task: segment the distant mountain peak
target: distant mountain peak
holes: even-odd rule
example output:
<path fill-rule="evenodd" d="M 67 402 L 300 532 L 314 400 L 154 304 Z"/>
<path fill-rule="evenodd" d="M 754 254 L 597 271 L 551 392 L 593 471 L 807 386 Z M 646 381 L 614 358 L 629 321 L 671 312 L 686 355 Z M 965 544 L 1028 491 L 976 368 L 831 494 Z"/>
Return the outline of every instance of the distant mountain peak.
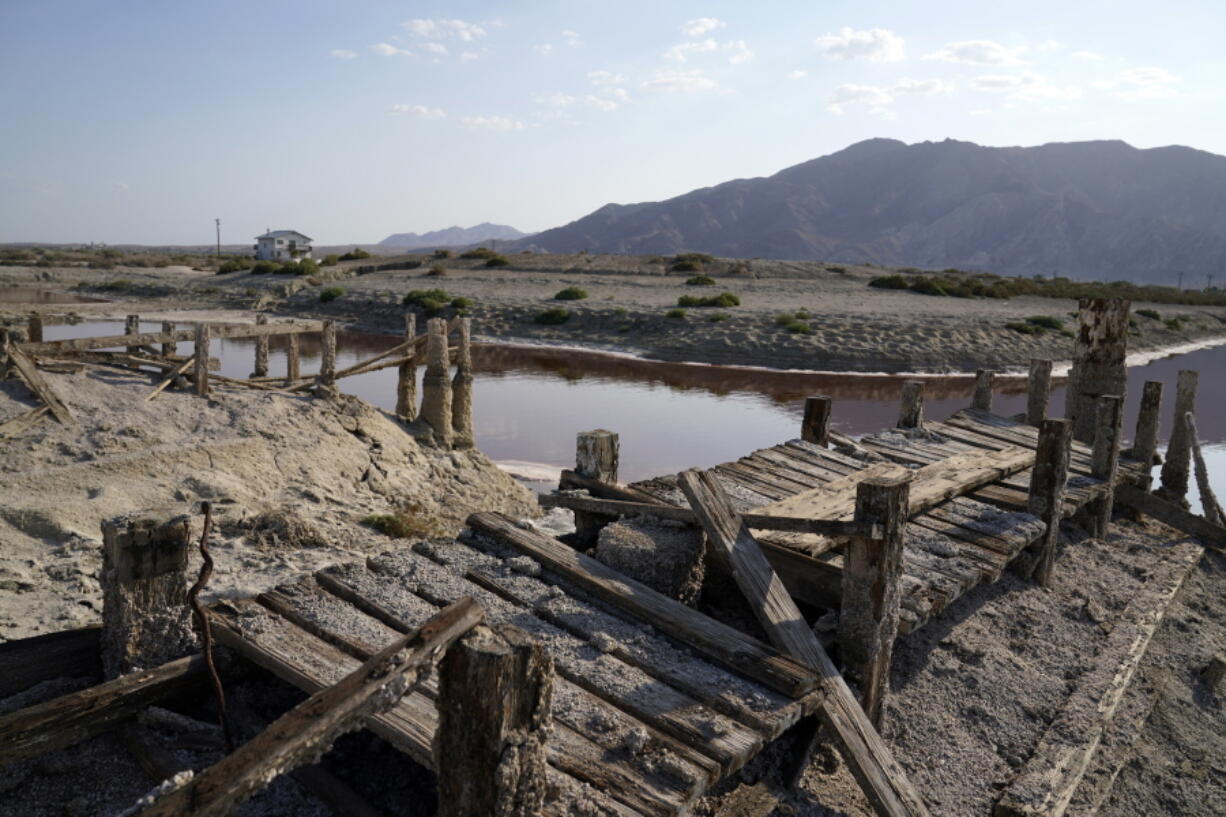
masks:
<path fill-rule="evenodd" d="M 460 246 L 478 243 L 490 240 L 515 240 L 529 235 L 509 226 L 485 222 L 474 226 L 466 228 L 455 226 L 420 234 L 413 232 L 394 234 L 379 242 L 379 246 L 393 246 L 407 249 L 433 247 Z"/>

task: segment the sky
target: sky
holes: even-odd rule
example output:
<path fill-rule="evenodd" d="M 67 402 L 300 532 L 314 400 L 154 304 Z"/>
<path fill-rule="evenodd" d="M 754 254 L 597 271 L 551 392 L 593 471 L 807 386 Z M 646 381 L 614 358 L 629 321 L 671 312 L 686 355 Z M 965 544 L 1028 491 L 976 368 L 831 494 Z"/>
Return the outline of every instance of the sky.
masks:
<path fill-rule="evenodd" d="M 0 241 L 211 244 L 220 217 L 223 243 L 244 244 L 267 228 L 300 230 L 322 244 L 373 243 L 394 232 L 418 232 L 491 220 L 531 232 L 570 222 L 605 204 L 658 200 L 735 178 L 763 176 L 875 136 L 914 142 L 951 138 L 998 146 L 1118 138 L 1140 148 L 1180 144 L 1226 155 L 1226 4 L 1220 0 L 967 2 L 671 2 L 540 0 L 531 3 L 170 0 L 2 0 L 0 15 Z"/>

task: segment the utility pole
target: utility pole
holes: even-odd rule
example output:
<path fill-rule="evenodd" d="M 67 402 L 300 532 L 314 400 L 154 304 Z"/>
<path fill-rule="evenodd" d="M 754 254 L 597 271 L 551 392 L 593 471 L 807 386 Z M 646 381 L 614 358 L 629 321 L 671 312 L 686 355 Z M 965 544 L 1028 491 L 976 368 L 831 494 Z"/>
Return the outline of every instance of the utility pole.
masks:
<path fill-rule="evenodd" d="M 215 217 L 216 235 L 216 254 L 219 258 L 221 253 L 220 232 L 220 219 Z"/>
<path fill-rule="evenodd" d="M 1182 291 L 1182 283 L 1184 274 L 1181 270 L 1178 274 L 1178 290 Z"/>
<path fill-rule="evenodd" d="M 1208 274 L 1207 279 L 1207 291 L 1212 291 L 1213 287 L 1213 282 L 1214 274 Z"/>

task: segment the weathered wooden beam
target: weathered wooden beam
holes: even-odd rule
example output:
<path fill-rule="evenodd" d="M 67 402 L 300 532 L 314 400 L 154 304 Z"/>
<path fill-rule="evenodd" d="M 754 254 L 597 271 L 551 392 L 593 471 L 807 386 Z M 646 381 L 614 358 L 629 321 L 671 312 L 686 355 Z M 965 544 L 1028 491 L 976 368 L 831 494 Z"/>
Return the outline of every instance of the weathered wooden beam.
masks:
<path fill-rule="evenodd" d="M 139 315 L 132 314 L 125 317 L 125 321 L 124 334 L 128 336 L 135 336 L 140 335 L 140 320 Z M 135 356 L 142 352 L 141 345 L 127 345 L 126 350 L 127 354 Z"/>
<path fill-rule="evenodd" d="M 1036 544 L 1035 578 L 1042 587 L 1050 587 L 1063 512 L 1064 499 L 1067 483 L 1072 432 L 1071 421 L 1063 419 L 1043 419 L 1039 426 L 1039 437 L 1036 460 L 1032 473 L 1029 497 L 1029 511 L 1040 519 L 1046 527 L 1044 532 Z"/>
<path fill-rule="evenodd" d="M 38 343 L 24 343 L 20 345 L 27 354 L 38 355 L 52 355 L 66 351 L 78 351 L 124 347 L 130 345 L 162 344 L 194 340 L 194 330 L 177 330 L 170 333 L 154 332 L 132 336 L 123 335 L 55 340 Z M 261 327 L 248 324 L 210 324 L 214 338 L 240 338 L 291 334 L 319 331 L 320 325 L 316 322 L 270 324 Z"/>
<path fill-rule="evenodd" d="M 177 343 L 174 341 L 162 341 L 161 354 L 165 357 L 170 357 L 175 355 L 177 351 Z M 175 327 L 175 323 L 164 320 L 161 324 L 161 334 L 172 336 L 176 333 Z"/>
<path fill-rule="evenodd" d="M 1219 526 L 1226 525 L 1226 516 L 1211 486 L 1208 468 L 1206 464 L 1200 444 L 1194 415 L 1190 412 L 1183 417 L 1186 424 L 1191 453 L 1195 469 L 1195 476 L 1202 507 L 1203 514 L 1208 521 Z"/>
<path fill-rule="evenodd" d="M 627 485 L 617 485 L 590 478 L 577 473 L 569 469 L 561 469 L 559 483 L 560 489 L 579 489 L 586 490 L 594 496 L 607 499 L 654 504 L 660 504 L 660 500 L 648 493 Z"/>
<path fill-rule="evenodd" d="M 1106 725 L 1110 722 L 1142 659 L 1154 632 L 1162 620 L 1171 602 L 1204 551 L 1199 545 L 1185 541 L 1175 544 L 1154 575 L 1134 596 L 1113 626 L 1098 654 L 1109 657 L 1081 676 L 1074 691 L 1040 740 L 1032 756 L 994 807 L 994 817 L 1061 817 L 1065 812 L 1100 742 Z"/>
<path fill-rule="evenodd" d="M 1162 396 L 1164 384 L 1160 381 L 1146 381 L 1143 388 L 1132 449 L 1131 456 L 1143 464 L 1146 472 L 1145 486 L 1148 490 L 1151 480 L 1149 476 L 1157 453 L 1158 445 Z"/>
<path fill-rule="evenodd" d="M 205 323 L 197 323 L 194 330 L 194 358 L 195 362 L 194 373 L 194 389 L 197 396 L 207 397 L 209 393 L 209 375 L 207 364 L 211 337 L 210 326 Z"/>
<path fill-rule="evenodd" d="M 78 424 L 66 405 L 61 401 L 27 355 L 18 346 L 10 345 L 9 360 L 30 389 L 47 407 L 51 413 L 60 423 L 71 428 L 76 428 Z"/>
<path fill-rule="evenodd" d="M 195 357 L 190 357 L 169 373 L 155 388 L 150 394 L 146 396 L 145 401 L 151 401 L 179 377 L 185 373 L 188 368 L 193 368 L 195 361 Z"/>
<path fill-rule="evenodd" d="M 802 440 L 824 447 L 828 447 L 830 442 L 830 422 L 832 411 L 832 397 L 820 395 L 806 398 L 804 406 L 804 414 L 802 422 L 801 435 Z"/>
<path fill-rule="evenodd" d="M 0 716 L 0 766 L 37 756 L 81 742 L 109 730 L 120 722 L 156 702 L 181 691 L 204 685 L 206 678 L 204 662 L 202 656 L 190 656 L 147 670 L 136 671 L 107 682 L 5 715 Z"/>
<path fill-rule="evenodd" d="M 256 338 L 255 353 L 255 361 L 251 377 L 264 377 L 268 375 L 269 365 L 269 338 L 266 334 Z M 256 326 L 265 326 L 268 322 L 268 316 L 262 312 L 256 316 Z"/>
<path fill-rule="evenodd" d="M 443 448 L 450 448 L 453 433 L 451 413 L 451 388 L 447 370 L 448 360 L 447 321 L 442 318 L 432 318 L 427 321 L 427 358 L 422 390 L 423 396 L 419 419 L 430 428 L 435 444 Z"/>
<path fill-rule="evenodd" d="M 294 385 L 300 378 L 300 343 L 299 334 L 290 334 L 287 338 L 287 368 L 285 381 L 285 385 L 290 386 Z"/>
<path fill-rule="evenodd" d="M 65 677 L 101 676 L 101 665 L 99 656 L 100 626 L 94 626 L 58 632 L 0 643 L 0 700 L 46 680 Z"/>
<path fill-rule="evenodd" d="M 42 316 L 36 312 L 29 315 L 27 326 L 27 336 L 28 342 L 35 343 L 39 343 L 43 341 L 44 324 Z"/>
<path fill-rule="evenodd" d="M 338 393 L 336 385 L 336 370 L 337 336 L 336 322 L 332 320 L 324 320 L 321 335 L 320 369 L 315 381 L 315 395 L 321 397 L 333 397 Z"/>
<path fill-rule="evenodd" d="M 994 371 L 990 369 L 977 369 L 973 396 L 971 408 L 990 412 L 992 407 Z"/>
<path fill-rule="evenodd" d="M 452 399 L 451 412 L 453 432 L 453 447 L 464 448 L 471 448 L 475 443 L 473 420 L 473 385 L 474 381 L 471 351 L 471 318 L 461 316 L 457 330 L 457 340 L 455 348 L 456 371 L 452 383 Z"/>
<path fill-rule="evenodd" d="M 921 429 L 923 425 L 924 382 L 922 380 L 908 379 L 901 386 L 901 405 L 900 414 L 897 426 L 904 429 Z"/>
<path fill-rule="evenodd" d="M 1187 425 L 1181 420 L 1188 412 L 1195 413 L 1195 401 L 1198 383 L 1198 372 L 1194 370 L 1180 370 L 1177 377 L 1176 392 L 1174 404 L 1174 419 L 1170 438 L 1161 471 L 1161 486 L 1154 492 L 1162 499 L 1187 507 L 1186 495 L 1188 489 L 1191 453 Z"/>
<path fill-rule="evenodd" d="M 1079 326 L 1075 342 L 1073 363 L 1066 389 L 1065 417 L 1073 421 L 1074 440 L 1089 443 L 1093 440 L 1097 413 L 1096 400 L 1103 395 L 1126 395 L 1126 352 L 1130 302 L 1124 299 L 1082 298 L 1079 302 L 1078 322 Z"/>
<path fill-rule="evenodd" d="M 888 691 L 893 644 L 897 636 L 901 587 L 903 544 L 908 512 L 910 474 L 894 478 L 878 478 L 861 482 L 858 487 L 855 511 L 857 522 L 882 524 L 885 535 L 879 539 L 855 539 L 848 545 L 843 566 L 843 590 L 838 622 L 838 634 L 842 661 L 860 685 L 862 706 L 870 721 L 880 729 L 884 702 Z"/>
<path fill-rule="evenodd" d="M 411 422 L 416 418 L 417 406 L 417 369 L 416 360 L 413 355 L 407 355 L 399 365 L 396 394 L 397 396 L 395 413 L 397 417 L 406 422 Z M 416 314 L 410 311 L 404 314 L 404 343 L 410 343 L 416 338 Z"/>
<path fill-rule="evenodd" d="M 545 743 L 551 721 L 550 710 L 553 682 L 553 663 L 548 652 L 522 631 L 506 624 L 492 628 L 480 626 L 451 646 L 439 664 L 438 724 L 433 746 L 438 782 L 439 817 L 471 817 L 475 815 L 496 815 L 508 817 L 535 817 L 544 803 L 547 788 Z"/>
<path fill-rule="evenodd" d="M 1104 482 L 1102 494 L 1090 503 L 1090 534 L 1105 540 L 1108 534 L 1114 505 L 1114 492 L 1117 479 L 1119 456 L 1119 444 L 1123 415 L 1123 398 L 1115 395 L 1101 395 L 1097 402 L 1097 414 L 1091 470 L 1091 476 Z"/>
<path fill-rule="evenodd" d="M 1030 361 L 1028 380 L 1027 405 L 1025 422 L 1029 425 L 1038 427 L 1047 416 L 1050 399 L 1053 363 L 1050 359 L 1036 359 Z"/>
<path fill-rule="evenodd" d="M 1116 501 L 1197 538 L 1217 550 L 1226 550 L 1226 528 L 1218 526 L 1178 505 L 1163 499 L 1155 494 L 1148 493 L 1133 486 L 1121 485 L 1116 488 Z"/>
<path fill-rule="evenodd" d="M 364 725 L 366 718 L 391 708 L 424 677 L 427 670 L 447 647 L 483 620 L 483 610 L 468 596 L 440 612 L 414 632 L 396 640 L 337 683 L 314 694 L 271 724 L 266 730 L 217 763 L 198 774 L 184 784 L 138 804 L 134 817 L 223 817 L 278 776 L 315 760 L 342 734 Z"/>

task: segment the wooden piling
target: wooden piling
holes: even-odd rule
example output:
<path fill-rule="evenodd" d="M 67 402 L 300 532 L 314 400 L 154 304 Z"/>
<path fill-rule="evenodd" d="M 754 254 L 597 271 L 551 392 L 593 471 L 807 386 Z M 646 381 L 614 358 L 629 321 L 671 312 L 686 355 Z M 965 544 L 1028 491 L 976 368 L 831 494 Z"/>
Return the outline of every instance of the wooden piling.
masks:
<path fill-rule="evenodd" d="M 806 397 L 801 433 L 802 440 L 824 447 L 829 447 L 829 430 L 832 407 L 832 398 L 825 395 Z"/>
<path fill-rule="evenodd" d="M 209 380 L 208 365 L 210 345 L 210 326 L 205 323 L 197 323 L 195 327 L 194 356 L 195 361 L 194 368 L 194 381 L 195 393 L 199 396 L 207 396 L 209 392 Z"/>
<path fill-rule="evenodd" d="M 431 318 L 427 324 L 427 356 L 426 369 L 423 379 L 423 397 L 419 419 L 429 426 L 435 443 L 443 447 L 450 447 L 452 439 L 451 398 L 450 382 L 448 378 L 448 355 L 447 322 L 441 318 Z"/>
<path fill-rule="evenodd" d="M 907 429 L 923 429 L 923 405 L 924 381 L 911 379 L 903 382 L 901 393 L 901 409 L 897 427 Z"/>
<path fill-rule="evenodd" d="M 101 638 L 103 666 L 109 678 L 140 668 L 151 668 L 183 656 L 194 649 L 195 640 L 191 625 L 191 612 L 187 602 L 188 581 L 187 572 L 191 530 L 188 517 L 152 512 L 111 518 L 102 523 L 103 561 L 100 577 L 103 594 L 103 628 Z"/>
<path fill-rule="evenodd" d="M 473 407 L 473 373 L 471 351 L 471 318 L 463 317 L 458 320 L 457 330 L 458 336 L 456 350 L 456 371 L 452 383 L 452 396 L 451 411 L 454 447 L 465 448 L 474 446 Z"/>
<path fill-rule="evenodd" d="M 1098 397 L 1105 395 L 1126 396 L 1126 371 L 1125 364 L 1130 301 L 1124 299 L 1082 298 L 1079 302 L 1079 327 L 1075 342 L 1073 363 L 1066 389 L 1065 417 L 1073 421 L 1073 434 L 1075 440 L 1091 444 L 1094 439 Z"/>
<path fill-rule="evenodd" d="M 619 437 L 617 433 L 602 429 L 578 433 L 576 440 L 576 461 L 575 472 L 578 476 L 615 486 L 618 482 L 619 456 Z M 610 521 L 607 515 L 594 514 L 575 509 L 574 514 L 577 540 L 584 545 L 594 544 L 602 527 Z M 561 483 L 560 488 L 573 487 Z"/>
<path fill-rule="evenodd" d="M 977 369 L 975 385 L 971 408 L 990 412 L 992 408 L 994 371 L 990 369 Z"/>
<path fill-rule="evenodd" d="M 336 361 L 337 341 L 335 320 L 325 320 L 322 327 L 321 342 L 320 369 L 316 379 L 315 395 L 321 397 L 332 397 L 337 395 L 336 380 Z"/>
<path fill-rule="evenodd" d="M 43 342 L 43 330 L 44 326 L 42 316 L 36 312 L 30 314 L 28 319 L 27 334 L 27 342 L 32 343 L 39 343 Z"/>
<path fill-rule="evenodd" d="M 880 727 L 884 701 L 888 688 L 893 645 L 897 635 L 904 534 L 909 510 L 909 495 L 911 477 L 881 477 L 864 480 L 857 485 L 855 519 L 861 522 L 875 521 L 884 527 L 884 537 L 880 539 L 853 538 L 845 554 L 838 633 L 841 656 L 851 675 L 859 681 L 864 712 L 875 726 Z"/>
<path fill-rule="evenodd" d="M 1042 587 L 1050 587 L 1060 530 L 1069 467 L 1072 436 L 1072 422 L 1065 419 L 1044 419 L 1040 422 L 1035 464 L 1032 472 L 1028 508 L 1029 512 L 1039 518 L 1047 527 L 1036 544 L 1036 555 L 1034 570 L 1036 580 Z"/>
<path fill-rule="evenodd" d="M 1186 508 L 1188 504 L 1186 498 L 1188 488 L 1190 461 L 1190 442 L 1186 423 L 1183 419 L 1188 412 L 1195 413 L 1195 400 L 1198 382 L 1198 373 L 1194 370 L 1180 370 L 1178 374 L 1174 407 L 1174 423 L 1161 471 L 1161 485 L 1155 493 L 1163 499 Z"/>
<path fill-rule="evenodd" d="M 1029 367 L 1026 424 L 1039 427 L 1047 415 L 1050 397 L 1053 362 L 1048 359 L 1031 359 Z"/>
<path fill-rule="evenodd" d="M 10 354 L 10 346 L 12 342 L 9 330 L 0 326 L 0 381 L 7 379 L 9 375 L 10 364 L 9 360 Z"/>
<path fill-rule="evenodd" d="M 286 385 L 291 386 L 295 384 L 300 378 L 300 341 L 299 334 L 294 333 L 287 336 L 287 362 Z"/>
<path fill-rule="evenodd" d="M 1105 541 L 1108 534 L 1114 503 L 1114 491 L 1118 468 L 1119 449 L 1123 412 L 1123 398 L 1117 395 L 1103 395 L 1098 398 L 1098 408 L 1095 426 L 1096 430 L 1092 452 L 1091 475 L 1106 482 L 1106 489 L 1103 495 L 1089 504 L 1090 534 Z"/>
<path fill-rule="evenodd" d="M 549 731 L 554 668 L 548 652 L 515 627 L 503 625 L 492 628 L 479 626 L 448 649 L 439 664 L 438 725 L 432 746 L 438 778 L 438 817 L 472 817 L 477 814 L 504 817 L 533 817 L 541 811 L 547 791 L 546 739 Z"/>
<path fill-rule="evenodd" d="M 398 368 L 396 415 L 405 422 L 410 422 L 415 419 L 417 412 L 416 360 L 414 354 L 408 354 Z M 411 342 L 416 336 L 416 315 L 412 311 L 404 313 L 404 342 Z"/>
<path fill-rule="evenodd" d="M 132 314 L 125 317 L 125 323 L 124 334 L 130 336 L 135 336 L 140 334 L 140 320 L 139 315 Z M 126 347 L 127 354 L 132 355 L 138 355 L 141 351 L 140 345 L 132 346 L 131 345 Z"/>
<path fill-rule="evenodd" d="M 1158 445 L 1163 384 L 1161 381 L 1148 381 L 1144 383 L 1132 449 L 1132 457 L 1145 465 L 1146 473 L 1144 489 L 1148 489 L 1151 481 L 1150 475 Z"/>
<path fill-rule="evenodd" d="M 161 352 L 164 357 L 169 357 L 174 356 L 177 352 L 177 342 L 170 341 L 162 343 L 161 348 Z M 173 334 L 176 326 L 174 322 L 164 321 L 161 324 L 161 332 L 164 334 Z"/>
<path fill-rule="evenodd" d="M 267 377 L 269 368 L 269 337 L 266 335 L 261 335 L 256 337 L 255 360 L 252 377 Z M 268 324 L 268 318 L 266 314 L 260 314 L 256 316 L 256 325 L 261 326 Z"/>

